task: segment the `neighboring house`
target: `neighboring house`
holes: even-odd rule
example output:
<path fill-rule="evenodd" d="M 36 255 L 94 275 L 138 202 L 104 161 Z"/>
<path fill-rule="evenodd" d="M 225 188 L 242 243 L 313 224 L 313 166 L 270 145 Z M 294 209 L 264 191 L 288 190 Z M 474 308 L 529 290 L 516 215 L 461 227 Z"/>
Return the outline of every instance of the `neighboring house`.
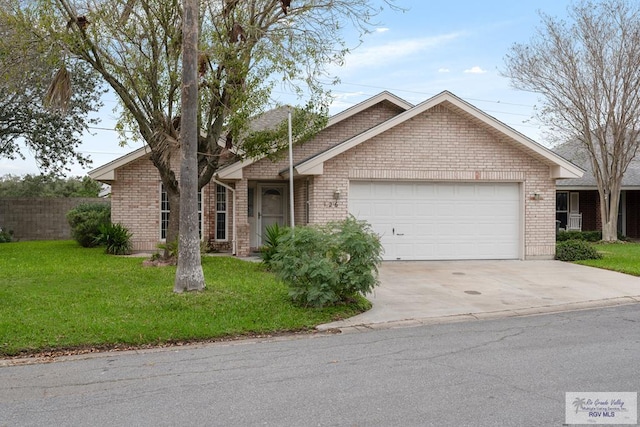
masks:
<path fill-rule="evenodd" d="M 319 224 L 342 219 L 349 214 L 368 221 L 381 238 L 387 260 L 480 259 L 551 259 L 555 252 L 555 220 L 556 180 L 560 178 L 579 178 L 583 171 L 578 167 L 447 91 L 414 106 L 386 91 L 330 118 L 326 127 L 312 140 L 294 148 L 294 212 L 296 225 Z M 245 256 L 260 246 L 265 227 L 272 223 L 289 224 L 289 162 L 285 157 L 277 162 L 265 159 L 237 161 L 219 170 L 211 184 L 204 188 L 201 196 L 203 237 L 219 249 Z M 132 231 L 136 250 L 153 250 L 162 238 L 168 215 L 166 199 L 162 195 L 160 179 L 145 150 L 141 149 L 90 172 L 90 177 L 112 185 L 112 221 L 122 223 Z"/>
<path fill-rule="evenodd" d="M 556 217 L 560 229 L 566 230 L 601 231 L 602 223 L 600 208 L 600 200 L 596 182 L 587 152 L 578 142 L 566 142 L 554 148 L 555 152 L 585 170 L 584 176 L 578 178 L 557 180 Z M 625 173 L 622 181 L 621 194 L 618 217 L 618 233 L 631 238 L 640 238 L 640 158 L 636 157 L 630 164 Z"/>

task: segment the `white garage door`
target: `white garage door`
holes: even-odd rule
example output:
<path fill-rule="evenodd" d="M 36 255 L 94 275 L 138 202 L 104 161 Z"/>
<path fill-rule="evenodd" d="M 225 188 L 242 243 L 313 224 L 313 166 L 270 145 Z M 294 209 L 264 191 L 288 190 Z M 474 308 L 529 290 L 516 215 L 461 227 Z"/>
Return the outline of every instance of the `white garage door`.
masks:
<path fill-rule="evenodd" d="M 518 183 L 456 183 L 412 182 L 361 182 L 355 181 L 350 183 L 349 198 L 349 212 L 358 218 L 369 222 L 375 232 L 379 234 L 385 250 L 384 260 L 450 260 L 473 259 L 518 259 L 520 251 L 520 192 Z"/>

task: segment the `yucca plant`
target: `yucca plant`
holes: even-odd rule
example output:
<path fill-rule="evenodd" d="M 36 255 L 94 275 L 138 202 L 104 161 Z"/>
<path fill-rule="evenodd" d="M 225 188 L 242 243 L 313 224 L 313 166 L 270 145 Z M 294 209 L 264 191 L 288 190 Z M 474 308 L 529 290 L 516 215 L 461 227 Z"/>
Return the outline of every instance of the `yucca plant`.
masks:
<path fill-rule="evenodd" d="M 283 236 L 289 233 L 290 228 L 281 226 L 277 223 L 265 227 L 265 233 L 262 235 L 263 245 L 260 249 L 260 254 L 263 262 L 269 269 L 271 265 L 271 261 L 278 250 L 278 246 Z"/>
<path fill-rule="evenodd" d="M 110 224 L 104 224 L 100 226 L 100 232 L 96 238 L 95 241 L 97 245 L 104 245 L 106 253 L 114 255 L 123 255 L 130 254 L 132 250 L 132 245 L 131 241 L 132 233 L 125 227 L 118 223 L 114 224 L 110 223 Z"/>

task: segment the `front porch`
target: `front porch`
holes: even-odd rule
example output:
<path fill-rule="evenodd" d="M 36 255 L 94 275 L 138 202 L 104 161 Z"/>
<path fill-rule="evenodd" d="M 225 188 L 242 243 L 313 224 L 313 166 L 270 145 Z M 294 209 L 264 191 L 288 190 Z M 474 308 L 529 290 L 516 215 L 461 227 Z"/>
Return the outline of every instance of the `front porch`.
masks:
<path fill-rule="evenodd" d="M 559 230 L 598 231 L 602 229 L 602 221 L 600 211 L 600 201 L 597 189 L 566 189 L 562 188 L 556 191 L 556 222 Z M 623 236 L 634 239 L 640 239 L 640 190 L 629 189 L 621 191 L 620 203 L 618 215 L 618 233 Z"/>

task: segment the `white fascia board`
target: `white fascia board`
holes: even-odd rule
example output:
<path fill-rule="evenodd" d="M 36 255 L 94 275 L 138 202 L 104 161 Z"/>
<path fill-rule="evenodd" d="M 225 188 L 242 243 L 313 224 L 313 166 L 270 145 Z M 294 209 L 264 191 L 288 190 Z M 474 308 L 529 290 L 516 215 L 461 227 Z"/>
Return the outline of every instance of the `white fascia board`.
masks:
<path fill-rule="evenodd" d="M 307 171 L 313 170 L 326 161 L 358 145 L 363 142 L 372 138 L 402 123 L 439 103 L 439 102 L 432 103 L 434 99 L 440 97 L 441 94 L 410 109 L 348 140 L 334 147 L 299 165 L 297 169 L 302 174 L 307 174 Z"/>
<path fill-rule="evenodd" d="M 487 125 L 492 127 L 529 150 L 543 157 L 552 163 L 551 168 L 551 178 L 578 178 L 582 176 L 584 171 L 572 163 L 517 131 L 472 105 L 450 93 L 445 91 L 440 95 L 444 95 L 445 100 L 466 112 Z"/>
<path fill-rule="evenodd" d="M 584 171 L 570 163 L 571 169 L 559 165 L 555 165 L 550 168 L 551 174 L 551 178 L 555 179 L 574 178 L 579 178 L 583 176 Z"/>
<path fill-rule="evenodd" d="M 387 91 L 384 91 L 378 94 L 337 114 L 329 118 L 326 128 L 364 111 L 369 108 L 383 101 L 387 101 L 397 106 L 406 111 L 414 107 L 413 105 L 391 93 Z"/>
<path fill-rule="evenodd" d="M 581 177 L 583 173 L 581 169 L 525 136 L 447 91 L 445 91 L 420 104 L 353 138 L 342 143 L 299 165 L 297 169 L 302 175 L 315 168 L 320 164 L 400 124 L 444 102 L 448 102 L 478 120 L 502 133 L 526 148 L 552 162 L 552 176 L 557 174 L 559 178 L 574 178 Z"/>
<path fill-rule="evenodd" d="M 353 116 L 364 111 L 369 108 L 383 101 L 387 101 L 405 110 L 413 109 L 413 105 L 388 91 L 384 91 L 329 118 L 325 129 Z M 221 171 L 219 177 L 222 179 L 241 179 L 241 175 L 239 178 L 232 178 L 230 175 L 237 176 L 236 168 L 244 168 L 260 160 L 265 157 L 253 159 L 248 159 L 231 165 Z M 219 144 L 224 144 L 223 139 Z M 229 171 L 226 170 L 228 167 Z"/>
<path fill-rule="evenodd" d="M 223 168 L 216 172 L 216 176 L 220 179 L 225 180 L 231 180 L 242 179 L 243 175 L 243 168 L 250 165 L 256 161 L 253 159 L 246 159 L 244 160 L 238 161 L 230 165 Z"/>
<path fill-rule="evenodd" d="M 324 167 L 324 162 L 313 162 L 309 161 L 311 162 L 306 162 L 301 164 L 295 168 L 299 175 L 322 175 Z"/>
<path fill-rule="evenodd" d="M 319 175 L 323 175 L 323 164 L 321 163 L 313 168 L 306 168 L 301 170 L 296 165 L 294 168 L 294 177 L 300 176 Z M 289 171 L 288 169 L 279 174 L 286 180 L 289 176 Z"/>
<path fill-rule="evenodd" d="M 144 156 L 150 152 L 150 148 L 147 145 L 118 158 L 102 166 L 88 172 L 88 176 L 97 181 L 102 182 L 109 182 L 115 180 L 115 170 Z"/>

